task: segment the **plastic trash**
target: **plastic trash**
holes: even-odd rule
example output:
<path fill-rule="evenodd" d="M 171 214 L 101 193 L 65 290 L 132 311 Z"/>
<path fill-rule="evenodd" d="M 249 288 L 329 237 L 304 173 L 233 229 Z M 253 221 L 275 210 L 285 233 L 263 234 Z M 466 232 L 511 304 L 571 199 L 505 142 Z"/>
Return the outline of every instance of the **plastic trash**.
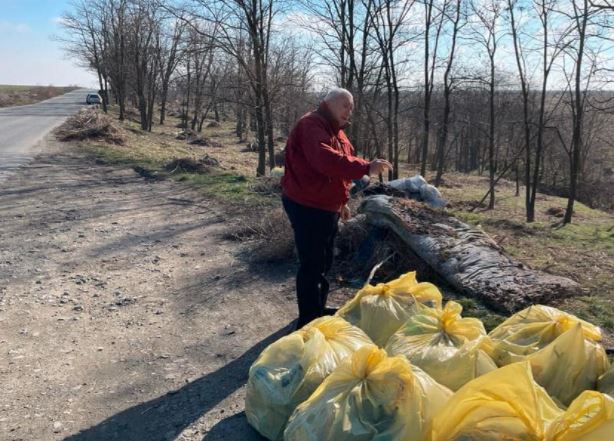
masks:
<path fill-rule="evenodd" d="M 572 328 L 577 324 L 581 324 L 584 337 L 594 342 L 600 342 L 602 337 L 600 329 L 593 325 L 572 315 L 552 307 L 541 305 L 534 305 L 513 315 L 489 333 L 492 343 L 490 355 L 500 367 L 516 361 L 522 361 L 524 357 L 545 347 L 561 335 Z"/>
<path fill-rule="evenodd" d="M 389 186 L 397 190 L 404 192 L 407 197 L 416 200 L 424 202 L 434 207 L 445 207 L 448 203 L 443 197 L 438 189 L 432 185 L 428 184 L 426 180 L 420 175 L 416 175 L 409 178 L 404 178 L 393 180 L 388 182 Z"/>
<path fill-rule="evenodd" d="M 264 350 L 250 369 L 247 386 L 245 409 L 248 422 L 261 434 L 271 440 L 281 440 L 286 423 L 296 406 L 306 399 L 337 366 L 339 362 L 363 346 L 373 344 L 363 331 L 338 317 L 323 317 L 313 321 L 297 331 L 276 341 Z"/>
<path fill-rule="evenodd" d="M 381 347 L 385 345 L 389 337 L 397 331 L 405 322 L 411 316 L 417 312 L 417 303 L 421 303 L 431 307 L 441 308 L 442 295 L 436 286 L 427 282 L 417 283 L 415 272 L 409 272 L 394 280 L 387 283 L 380 283 L 375 286 L 368 284 L 364 287 L 338 311 L 337 315 L 344 318 L 349 322 L 359 327 L 372 339 L 374 343 Z"/>
<path fill-rule="evenodd" d="M 443 197 L 439 190 L 433 185 L 428 184 L 420 187 L 420 194 L 421 200 L 431 206 L 441 208 L 447 206 L 447 201 Z"/>
<path fill-rule="evenodd" d="M 425 441 L 543 441 L 547 427 L 563 413 L 548 395 L 545 390 L 534 381 L 529 362 L 522 362 L 508 365 L 484 375 L 468 383 L 459 390 L 435 416 L 428 431 Z"/>
<path fill-rule="evenodd" d="M 549 427 L 544 441 L 608 441 L 614 439 L 614 399 L 607 395 L 594 391 L 585 391 L 575 400 L 571 404 L 564 414 L 558 417 Z"/>
<path fill-rule="evenodd" d="M 408 319 L 404 325 L 388 340 L 385 348 L 389 355 L 403 355 L 412 363 L 423 369 L 438 382 L 453 390 L 457 390 L 470 380 L 496 369 L 496 364 L 480 347 L 482 340 L 487 334 L 482 323 L 478 318 L 462 318 L 462 306 L 455 302 L 451 301 L 441 310 L 425 307 L 419 307 L 420 311 Z"/>
<path fill-rule="evenodd" d="M 347 359 L 328 377 L 309 399 L 298 407 L 290 419 L 284 435 L 284 441 L 365 441 L 369 440 L 394 441 L 421 441 L 432 417 L 450 399 L 452 392 L 437 383 L 422 370 L 412 365 L 403 357 L 388 357 L 384 351 L 373 346 L 361 348 Z"/>
<path fill-rule="evenodd" d="M 411 193 L 420 193 L 420 188 L 425 185 L 427 185 L 427 181 L 419 174 L 412 177 L 393 180 L 388 182 L 388 185 L 396 189 L 404 192 L 409 195 Z"/>
<path fill-rule="evenodd" d="M 577 323 L 574 327 L 560 336 L 553 342 L 539 351 L 526 357 L 532 367 L 535 380 L 547 390 L 550 396 L 560 401 L 564 406 L 568 406 L 582 391 L 589 389 L 596 389 L 599 377 L 605 373 L 610 365 L 605 351 L 601 344 L 592 341 L 584 338 L 581 324 Z"/>

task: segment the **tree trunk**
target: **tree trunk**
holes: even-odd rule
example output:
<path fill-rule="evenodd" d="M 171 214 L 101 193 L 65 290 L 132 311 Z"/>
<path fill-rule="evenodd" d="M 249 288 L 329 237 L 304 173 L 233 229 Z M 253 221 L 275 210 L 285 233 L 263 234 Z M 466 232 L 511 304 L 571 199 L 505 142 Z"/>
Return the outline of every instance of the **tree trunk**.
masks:
<path fill-rule="evenodd" d="M 570 178 L 569 193 L 566 210 L 563 220 L 564 224 L 571 223 L 574 205 L 577 194 L 577 183 L 580 160 L 580 155 L 582 147 L 582 134 L 584 115 L 584 99 L 582 87 L 582 65 L 583 61 L 586 37 L 586 30 L 588 18 L 588 0 L 583 0 L 582 17 L 577 17 L 579 39 L 578 44 L 576 64 L 575 68 L 574 95 L 573 103 L 574 109 L 572 145 L 572 149 L 570 157 Z"/>
<path fill-rule="evenodd" d="M 489 142 L 488 149 L 489 167 L 490 189 L 490 196 L 488 208 L 493 210 L 495 206 L 495 150 L 495 105 L 494 101 L 495 95 L 495 74 L 494 57 L 491 61 L 490 91 L 489 96 Z"/>
<path fill-rule="evenodd" d="M 567 278 L 551 275 L 531 268 L 505 254 L 504 250 L 481 229 L 475 229 L 455 218 L 427 208 L 399 203 L 400 200 L 382 195 L 366 197 L 363 201 L 359 211 L 367 215 L 368 222 L 375 226 L 389 228 L 407 246 L 409 255 L 416 255 L 460 294 L 478 299 L 497 310 L 509 314 L 536 303 L 546 303 L 563 298 L 581 294 L 581 287 L 575 282 Z"/>

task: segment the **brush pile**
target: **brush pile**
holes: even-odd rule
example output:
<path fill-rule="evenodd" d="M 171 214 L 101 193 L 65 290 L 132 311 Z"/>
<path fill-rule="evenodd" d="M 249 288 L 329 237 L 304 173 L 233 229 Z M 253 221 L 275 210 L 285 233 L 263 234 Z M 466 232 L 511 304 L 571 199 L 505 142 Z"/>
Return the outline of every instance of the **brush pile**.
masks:
<path fill-rule="evenodd" d="M 125 141 L 125 136 L 123 132 L 109 116 L 94 108 L 86 108 L 66 120 L 55 132 L 57 137 L 61 141 L 67 141 L 92 139 L 99 140 L 112 144 L 123 145 Z"/>

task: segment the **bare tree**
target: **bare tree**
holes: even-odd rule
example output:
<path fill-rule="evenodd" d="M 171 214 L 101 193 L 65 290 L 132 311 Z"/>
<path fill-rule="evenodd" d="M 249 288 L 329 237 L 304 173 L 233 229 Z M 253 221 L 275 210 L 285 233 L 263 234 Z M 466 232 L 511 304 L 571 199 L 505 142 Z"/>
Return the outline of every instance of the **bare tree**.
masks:
<path fill-rule="evenodd" d="M 99 3 L 95 3 L 89 0 L 82 0 L 73 2 L 71 11 L 65 12 L 62 16 L 61 26 L 65 29 L 67 37 L 58 38 L 64 45 L 65 50 L 73 56 L 75 60 L 80 60 L 84 67 L 93 69 L 97 75 L 102 98 L 103 112 L 107 112 L 108 103 L 106 62 L 104 58 L 106 53 L 106 42 L 102 33 L 101 23 L 103 18 Z"/>
<path fill-rule="evenodd" d="M 103 12 L 101 18 L 103 39 L 104 38 L 106 42 L 107 52 L 106 63 L 108 75 L 114 97 L 119 108 L 119 119 L 123 120 L 125 115 L 128 80 L 127 32 L 128 12 L 128 0 L 103 0 L 101 5 Z"/>
<path fill-rule="evenodd" d="M 164 17 L 159 36 L 159 41 L 156 54 L 160 71 L 160 90 L 159 97 L 160 109 L 159 124 L 163 125 L 165 121 L 169 88 L 171 79 L 182 59 L 183 55 L 181 44 L 185 31 L 185 24 L 183 20 L 177 19 L 171 21 L 168 17 Z"/>
<path fill-rule="evenodd" d="M 446 9 L 448 0 L 444 0 L 441 5 L 437 4 L 435 0 L 424 0 L 424 58 L 423 62 L 424 80 L 423 109 L 423 132 L 421 144 L 421 174 L 425 176 L 428 158 L 430 127 L 431 107 L 431 101 L 434 85 L 434 78 L 438 54 L 438 49 L 443 28 L 445 21 L 445 16 L 443 12 Z"/>
<path fill-rule="evenodd" d="M 394 170 L 389 172 L 389 179 L 398 178 L 399 154 L 399 102 L 400 98 L 397 62 L 395 56 L 398 48 L 402 42 L 399 37 L 399 33 L 413 5 L 413 1 L 399 3 L 391 0 L 377 0 L 371 14 L 371 18 L 377 41 L 381 51 L 387 95 L 387 117 L 385 118 L 387 130 L 388 158 L 394 165 Z"/>
<path fill-rule="evenodd" d="M 322 47 L 320 63 L 332 69 L 337 84 L 353 92 L 355 106 L 352 118 L 353 122 L 349 130 L 349 136 L 355 146 L 360 149 L 367 132 L 370 130 L 365 127 L 373 123 L 373 115 L 365 115 L 366 110 L 374 106 L 372 90 L 367 92 L 368 88 L 379 87 L 372 82 L 378 82 L 377 73 L 381 67 L 382 56 L 380 52 L 381 49 L 374 38 L 374 30 L 375 22 L 372 18 L 378 1 L 374 0 L 329 0 L 321 2 L 302 0 L 303 9 L 315 19 L 302 24 L 305 28 L 314 29 L 314 23 Z"/>
<path fill-rule="evenodd" d="M 589 38 L 588 28 L 596 9 L 592 8 L 587 0 L 570 0 L 571 12 L 558 11 L 570 19 L 570 30 L 569 34 L 572 44 L 566 45 L 566 53 L 572 62 L 572 69 L 565 71 L 568 87 L 569 106 L 572 117 L 572 139 L 568 150 L 569 162 L 569 195 L 563 223 L 571 223 L 574 205 L 577 195 L 578 175 L 580 167 L 581 152 L 584 145 L 583 135 L 585 110 L 587 105 L 588 91 L 596 69 L 596 57 L 588 58 L 591 54 L 586 42 Z"/>
<path fill-rule="evenodd" d="M 267 67 L 273 19 L 276 11 L 274 0 L 215 0 L 211 1 L 199 0 L 191 0 L 190 4 L 194 6 L 189 12 L 190 18 L 184 18 L 185 22 L 197 32 L 208 38 L 212 38 L 217 47 L 234 57 L 246 73 L 255 98 L 254 109 L 256 121 L 259 152 L 257 175 L 262 176 L 266 174 L 266 165 L 267 149 L 269 156 L 269 167 L 274 167 L 274 138 L 273 129 L 274 125 L 267 83 Z M 205 33 L 195 25 L 202 21 L 210 23 L 214 33 Z M 245 58 L 243 48 L 244 39 L 243 35 L 247 35 L 251 58 Z M 186 17 L 186 10 L 180 8 L 166 7 L 178 17 Z"/>
<path fill-rule="evenodd" d="M 487 54 L 489 63 L 488 70 L 489 70 L 487 83 L 488 87 L 488 107 L 489 111 L 488 134 L 488 154 L 489 176 L 490 183 L 489 188 L 490 195 L 488 209 L 494 209 L 495 203 L 495 176 L 496 172 L 495 149 L 496 114 L 495 110 L 496 80 L 496 55 L 502 35 L 499 29 L 499 22 L 502 12 L 502 5 L 496 0 L 487 0 L 482 4 L 472 3 L 472 10 L 479 20 L 479 30 L 475 34 L 476 41 L 483 46 Z"/>
<path fill-rule="evenodd" d="M 137 102 L 140 115 L 141 129 L 151 131 L 151 120 L 150 115 L 156 92 L 158 69 L 158 59 L 155 55 L 156 36 L 159 31 L 154 5 L 150 0 L 140 0 L 129 4 L 127 19 L 125 47 L 127 55 L 131 61 L 128 65 L 133 79 L 131 85 L 137 97 Z"/>
<path fill-rule="evenodd" d="M 461 0 L 457 0 L 453 3 L 452 16 L 448 18 L 452 25 L 452 29 L 450 39 L 450 48 L 446 63 L 443 79 L 443 86 L 444 104 L 442 120 L 437 141 L 436 156 L 437 174 L 436 172 L 435 186 L 440 186 L 444 169 L 446 153 L 446 145 L 448 140 L 449 122 L 451 110 L 451 96 L 453 85 L 453 79 L 451 75 L 455 59 L 458 33 L 462 27 L 461 21 L 463 4 Z M 449 11 L 444 11 L 448 15 Z"/>

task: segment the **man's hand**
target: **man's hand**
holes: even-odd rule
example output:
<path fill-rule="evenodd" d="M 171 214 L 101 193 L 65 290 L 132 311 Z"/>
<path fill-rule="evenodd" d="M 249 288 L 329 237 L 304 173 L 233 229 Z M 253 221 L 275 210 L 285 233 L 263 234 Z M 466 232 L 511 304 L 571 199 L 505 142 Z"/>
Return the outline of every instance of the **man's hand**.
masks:
<path fill-rule="evenodd" d="M 351 218 L 351 211 L 347 205 L 344 205 L 341 209 L 340 213 L 340 217 L 341 221 L 345 222 Z"/>
<path fill-rule="evenodd" d="M 383 173 L 389 170 L 393 170 L 393 166 L 389 161 L 382 159 L 376 159 L 371 161 L 369 165 L 369 175 L 378 175 Z"/>

